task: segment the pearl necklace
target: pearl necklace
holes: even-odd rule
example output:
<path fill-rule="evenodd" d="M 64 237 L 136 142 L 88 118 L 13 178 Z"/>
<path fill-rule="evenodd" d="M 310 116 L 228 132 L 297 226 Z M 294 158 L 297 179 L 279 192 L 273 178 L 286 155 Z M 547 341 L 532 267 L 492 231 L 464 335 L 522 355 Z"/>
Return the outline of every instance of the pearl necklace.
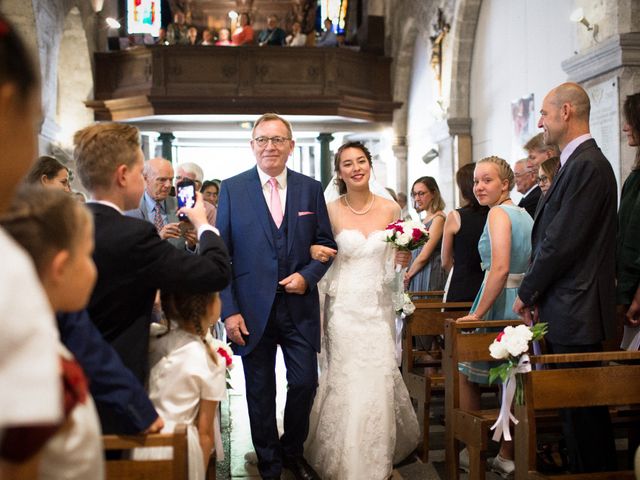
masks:
<path fill-rule="evenodd" d="M 344 195 L 344 197 L 346 204 L 350 211 L 356 215 L 364 215 L 368 213 L 371 209 L 374 203 L 375 199 L 375 195 L 373 195 L 370 191 L 371 200 L 368 206 L 364 210 L 358 211 L 353 208 L 350 204 L 348 200 L 347 194 Z"/>

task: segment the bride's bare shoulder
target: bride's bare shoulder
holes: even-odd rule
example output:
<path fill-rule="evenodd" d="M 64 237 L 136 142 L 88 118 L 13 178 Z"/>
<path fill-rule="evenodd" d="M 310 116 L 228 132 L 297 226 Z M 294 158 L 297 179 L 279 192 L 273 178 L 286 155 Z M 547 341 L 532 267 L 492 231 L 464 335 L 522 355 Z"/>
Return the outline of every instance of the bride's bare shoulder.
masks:
<path fill-rule="evenodd" d="M 398 215 L 400 214 L 400 208 L 398 204 L 394 201 L 380 196 L 376 196 L 376 202 L 379 202 L 380 208 L 389 214 Z"/>

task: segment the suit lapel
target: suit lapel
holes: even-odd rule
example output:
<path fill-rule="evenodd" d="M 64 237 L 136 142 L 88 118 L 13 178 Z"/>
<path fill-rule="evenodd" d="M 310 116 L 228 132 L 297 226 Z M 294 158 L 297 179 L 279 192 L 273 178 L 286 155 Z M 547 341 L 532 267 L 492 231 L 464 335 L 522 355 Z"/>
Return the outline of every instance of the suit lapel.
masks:
<path fill-rule="evenodd" d="M 266 204 L 259 178 L 257 171 L 257 167 L 255 167 L 251 176 L 247 179 L 246 184 L 249 202 L 249 209 L 254 212 L 258 223 L 261 225 L 268 240 L 272 248 L 276 248 L 273 241 L 269 217 L 270 213 Z M 260 206 L 264 206 L 264 208 L 260 208 Z M 266 211 L 266 215 L 262 213 Z"/>
<path fill-rule="evenodd" d="M 291 172 L 291 170 L 287 169 L 287 195 L 286 200 L 287 222 L 287 252 L 289 253 L 292 247 L 298 220 L 299 205 L 300 199 L 298 194 L 292 194 L 293 191 L 299 192 L 298 187 L 299 177 Z"/>
<path fill-rule="evenodd" d="M 545 205 L 554 193 L 562 177 L 565 173 L 570 162 L 585 149 L 591 147 L 596 141 L 592 139 L 588 139 L 577 147 L 557 173 L 548 191 L 543 197 L 536 210 L 535 218 L 538 219 L 539 213 L 543 210 Z M 534 229 L 537 224 L 539 222 L 535 222 Z"/>

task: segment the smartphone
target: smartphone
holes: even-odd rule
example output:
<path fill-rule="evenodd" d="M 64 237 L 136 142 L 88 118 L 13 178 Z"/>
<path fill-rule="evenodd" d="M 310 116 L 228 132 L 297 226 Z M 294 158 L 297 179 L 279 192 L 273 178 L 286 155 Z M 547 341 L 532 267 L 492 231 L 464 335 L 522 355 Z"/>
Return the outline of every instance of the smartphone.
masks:
<path fill-rule="evenodd" d="M 194 207 L 196 200 L 196 188 L 195 183 L 192 179 L 185 178 L 176 185 L 178 208 L 187 207 Z M 187 216 L 183 214 L 178 215 L 179 220 L 183 221 L 188 220 Z"/>

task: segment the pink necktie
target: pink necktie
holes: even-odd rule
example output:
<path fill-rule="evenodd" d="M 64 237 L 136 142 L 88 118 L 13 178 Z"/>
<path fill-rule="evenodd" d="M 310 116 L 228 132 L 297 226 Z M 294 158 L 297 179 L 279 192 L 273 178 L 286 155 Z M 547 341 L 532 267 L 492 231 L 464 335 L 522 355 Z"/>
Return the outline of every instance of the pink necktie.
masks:
<path fill-rule="evenodd" d="M 270 203 L 270 211 L 277 228 L 280 228 L 283 218 L 283 211 L 280 196 L 278 190 L 278 184 L 276 178 L 272 177 L 268 180 L 271 186 Z"/>

